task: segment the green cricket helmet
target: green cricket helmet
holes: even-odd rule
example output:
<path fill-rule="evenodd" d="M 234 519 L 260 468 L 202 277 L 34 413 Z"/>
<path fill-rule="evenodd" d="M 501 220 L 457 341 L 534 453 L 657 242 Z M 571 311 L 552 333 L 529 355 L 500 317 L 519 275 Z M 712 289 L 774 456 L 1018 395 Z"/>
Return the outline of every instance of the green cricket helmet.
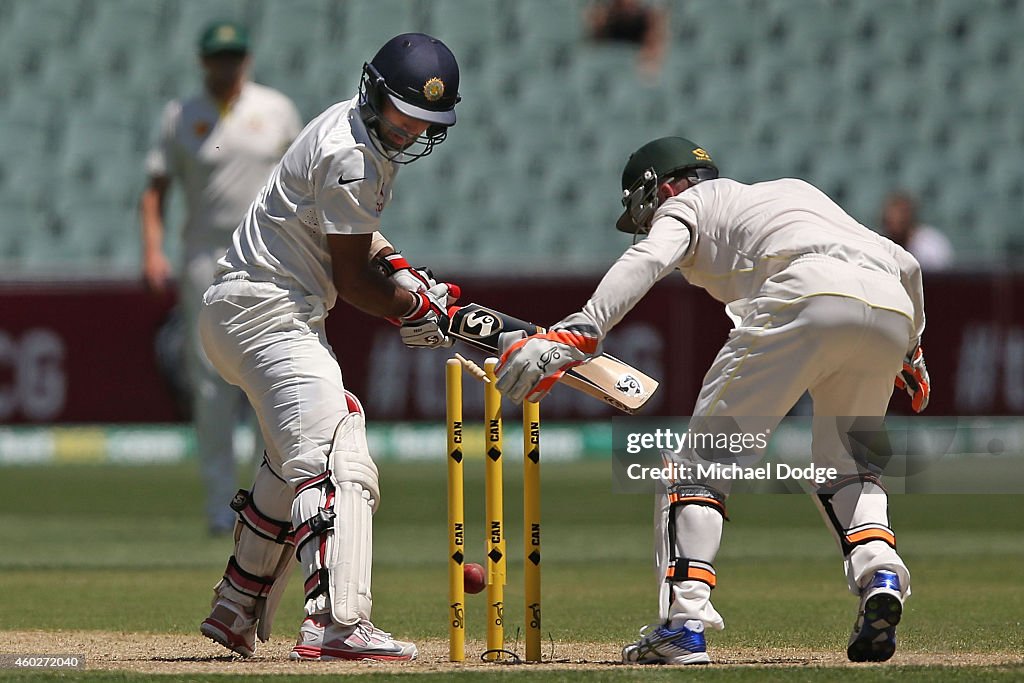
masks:
<path fill-rule="evenodd" d="M 657 189 L 661 183 L 681 177 L 688 177 L 693 184 L 718 177 L 718 169 L 707 152 L 694 142 L 681 137 L 663 137 L 647 143 L 630 155 L 622 173 L 622 203 L 625 209 L 615 225 L 618 230 L 631 234 L 645 233 L 649 227 L 649 222 L 659 204 Z"/>

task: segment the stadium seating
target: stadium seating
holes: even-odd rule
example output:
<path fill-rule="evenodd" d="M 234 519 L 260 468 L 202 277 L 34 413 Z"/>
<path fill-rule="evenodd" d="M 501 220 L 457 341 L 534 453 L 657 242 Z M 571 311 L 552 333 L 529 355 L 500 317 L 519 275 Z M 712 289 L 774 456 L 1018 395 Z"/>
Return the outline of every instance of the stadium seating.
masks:
<path fill-rule="evenodd" d="M 630 151 L 652 137 L 682 133 L 711 149 L 727 175 L 746 181 L 791 175 L 817 183 L 864 223 L 876 225 L 880 199 L 891 189 L 904 188 L 919 196 L 924 218 L 949 234 L 964 265 L 1001 262 L 1024 246 L 1024 2 L 957 0 L 862 2 L 854 0 L 692 0 L 669 3 L 671 42 L 661 74 L 653 83 L 639 78 L 633 48 L 594 43 L 585 37 L 584 15 L 590 3 L 580 0 L 12 0 L 0 3 L 0 257 L 4 275 L 61 273 L 72 264 L 83 272 L 137 274 L 139 264 L 135 204 L 145 181 L 142 161 L 164 103 L 201 87 L 194 48 L 200 28 L 214 18 L 236 18 L 252 27 L 255 78 L 294 97 L 305 119 L 355 93 L 361 64 L 392 34 L 412 30 L 429 31 L 450 43 L 463 69 L 459 123 L 431 158 L 402 169 L 386 220 L 396 242 L 439 268 L 601 269 L 625 246 L 610 226 L 618 212 L 619 172 Z"/>

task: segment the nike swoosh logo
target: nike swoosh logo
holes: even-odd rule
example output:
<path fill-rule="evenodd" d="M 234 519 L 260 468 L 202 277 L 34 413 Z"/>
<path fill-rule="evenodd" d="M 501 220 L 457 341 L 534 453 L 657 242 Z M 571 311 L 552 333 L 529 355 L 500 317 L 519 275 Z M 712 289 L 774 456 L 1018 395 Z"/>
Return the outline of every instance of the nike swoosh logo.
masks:
<path fill-rule="evenodd" d="M 365 179 L 364 177 L 345 179 L 343 175 L 338 178 L 339 185 L 345 185 L 354 182 L 360 181 Z"/>

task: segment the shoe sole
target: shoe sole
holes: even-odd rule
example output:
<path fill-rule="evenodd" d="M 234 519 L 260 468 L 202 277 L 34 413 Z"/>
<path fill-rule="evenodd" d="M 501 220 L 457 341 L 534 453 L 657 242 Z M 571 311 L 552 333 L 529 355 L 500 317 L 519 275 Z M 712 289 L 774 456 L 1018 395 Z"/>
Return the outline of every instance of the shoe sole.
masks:
<path fill-rule="evenodd" d="M 289 659 L 293 661 L 321 661 L 344 660 L 362 660 L 366 659 L 382 661 L 409 661 L 415 659 L 418 653 L 415 652 L 409 655 L 399 654 L 392 655 L 338 650 L 331 650 L 325 651 L 320 648 L 305 646 L 296 646 L 289 654 Z"/>
<path fill-rule="evenodd" d="M 894 594 L 883 592 L 869 598 L 864 606 L 864 615 L 860 633 L 856 637 L 848 646 L 847 654 L 850 661 L 857 662 L 877 662 L 886 661 L 894 655 L 896 649 L 895 636 L 895 628 L 902 621 L 902 601 Z M 886 635 L 885 640 L 877 640 L 880 635 Z"/>
<path fill-rule="evenodd" d="M 218 622 L 208 619 L 201 624 L 200 629 L 201 634 L 209 639 L 231 651 L 243 657 L 252 657 L 255 651 L 244 643 L 234 643 L 231 637 L 231 632 L 226 630 L 225 626 Z"/>

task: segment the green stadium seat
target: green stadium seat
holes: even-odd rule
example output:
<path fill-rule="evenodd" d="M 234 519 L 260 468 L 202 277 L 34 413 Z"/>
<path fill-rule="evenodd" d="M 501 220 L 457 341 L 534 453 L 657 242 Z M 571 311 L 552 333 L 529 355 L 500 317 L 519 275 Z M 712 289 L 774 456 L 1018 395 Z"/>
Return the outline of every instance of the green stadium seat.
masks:
<path fill-rule="evenodd" d="M 343 34 L 337 38 L 340 43 L 347 43 L 365 57 L 361 58 L 357 68 L 365 61 L 369 61 L 379 48 L 388 40 L 398 34 L 410 32 L 424 32 L 426 28 L 417 13 L 415 4 L 401 0 L 353 0 L 341 4 L 343 9 L 342 17 Z M 444 41 L 443 30 L 437 29 L 436 34 Z"/>
<path fill-rule="evenodd" d="M 19 263 L 23 259 L 28 248 L 29 234 L 33 231 L 46 229 L 43 220 L 43 213 L 38 207 L 26 202 L 20 201 L 18 197 L 3 197 L 4 220 L 3 227 L 0 231 L 0 264 L 4 269 L 4 273 L 10 273 Z"/>
<path fill-rule="evenodd" d="M 460 61 L 460 66 L 464 63 L 469 68 L 500 53 L 495 50 L 508 40 L 506 34 L 509 22 L 510 4 L 497 0 L 475 0 L 470 6 L 463 0 L 434 0 L 428 4 L 430 30 L 448 46 Z"/>
<path fill-rule="evenodd" d="M 515 40 L 526 49 L 536 49 L 554 45 L 576 43 L 583 38 L 585 27 L 584 13 L 586 5 L 578 0 L 560 0 L 556 3 L 545 0 L 518 0 L 508 4 L 514 12 L 515 32 Z"/>
<path fill-rule="evenodd" d="M 582 236 L 566 267 L 603 267 L 622 247 L 606 232 L 617 214 L 618 176 L 628 153 L 654 136 L 684 134 L 709 148 L 728 175 L 749 181 L 795 174 L 819 184 L 859 218 L 875 222 L 878 202 L 889 187 L 905 187 L 949 221 L 970 223 L 956 239 L 976 257 L 999 257 L 1007 245 L 1023 243 L 1020 210 L 1024 192 L 1024 79 L 1024 2 L 939 0 L 895 2 L 758 0 L 695 0 L 667 3 L 673 36 L 658 83 L 642 85 L 636 75 L 636 49 L 590 43 L 585 36 L 586 0 L 345 0 L 207 0 L 36 0 L 0 3 L 0 176 L 0 205 L 40 228 L 25 235 L 0 225 L 0 255 L 18 253 L 35 269 L 66 250 L 59 263 L 103 262 L 105 268 L 137 266 L 135 202 L 144 182 L 143 157 L 166 99 L 192 95 L 202 86 L 195 56 L 198 32 L 215 17 L 241 20 L 252 29 L 256 79 L 293 97 L 307 119 L 355 93 L 361 64 L 396 32 L 425 31 L 439 36 L 455 50 L 463 72 L 459 125 L 432 158 L 402 169 L 387 218 L 408 245 L 456 265 L 471 260 L 483 269 L 510 258 L 541 264 Z M 60 225 L 81 205 L 76 225 L 100 226 L 99 232 L 52 232 L 53 217 L 34 209 L 47 203 L 60 207 Z M 972 183 L 949 183 L 951 173 Z"/>

